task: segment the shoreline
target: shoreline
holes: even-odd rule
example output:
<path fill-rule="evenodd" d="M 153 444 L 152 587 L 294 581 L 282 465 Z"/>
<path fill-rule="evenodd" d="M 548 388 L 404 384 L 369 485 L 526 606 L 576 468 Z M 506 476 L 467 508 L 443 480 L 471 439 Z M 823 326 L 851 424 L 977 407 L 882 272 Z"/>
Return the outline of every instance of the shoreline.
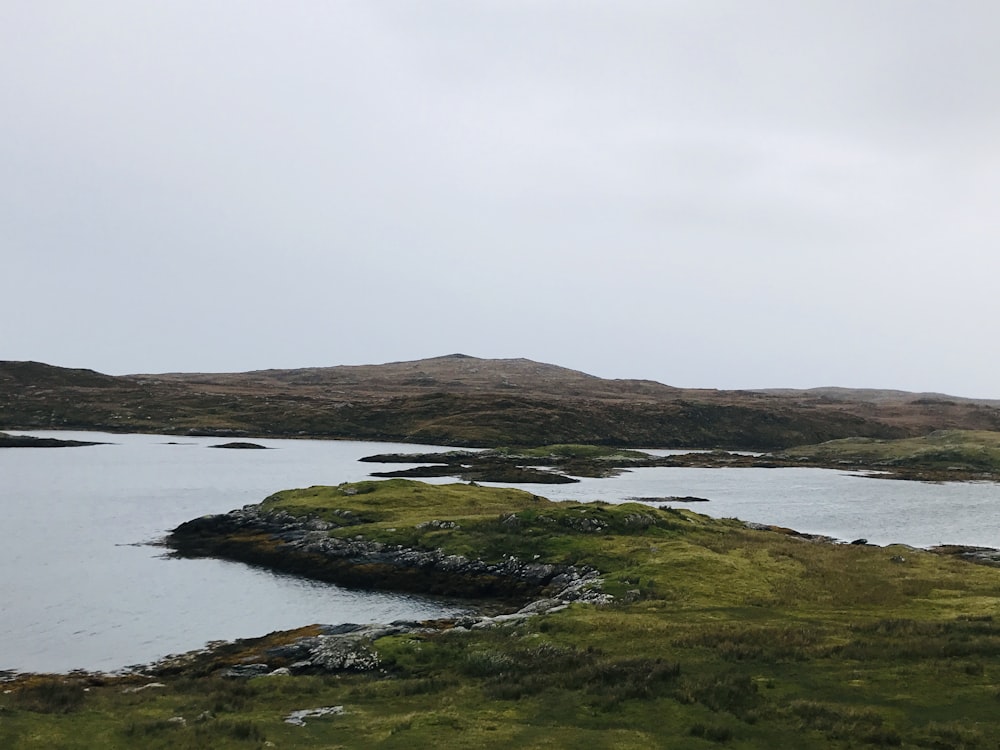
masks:
<path fill-rule="evenodd" d="M 561 611 L 575 603 L 608 605 L 616 598 L 603 590 L 605 572 L 589 567 L 528 563 L 510 557 L 499 565 L 434 551 L 386 545 L 357 538 L 342 540 L 325 535 L 333 526 L 314 517 L 300 518 L 282 511 L 265 511 L 257 504 L 221 514 L 200 517 L 182 524 L 159 543 L 180 557 L 213 557 L 368 591 L 388 591 L 469 599 L 471 612 L 454 617 L 362 623 L 312 624 L 262 635 L 215 641 L 193 650 L 110 671 L 71 670 L 64 672 L 0 670 L 0 684 L 41 676 L 49 676 L 129 683 L 137 679 L 196 673 L 241 678 L 275 675 L 374 670 L 379 665 L 370 643 L 379 638 L 396 635 L 416 636 L 448 632 L 462 632 L 518 624 L 529 618 Z M 734 519 L 747 530 L 774 533 L 806 543 L 837 546 L 896 547 L 958 559 L 971 564 L 1000 567 L 1000 548 L 966 545 L 938 545 L 924 549 L 903 544 L 878 545 L 859 539 L 849 541 L 775 525 Z M 333 564 L 315 566 L 324 557 Z M 257 655 L 248 663 L 248 651 Z"/>
<path fill-rule="evenodd" d="M 627 452 L 641 452 L 659 450 L 684 450 L 690 452 L 618 461 L 576 459 L 570 465 L 579 473 L 532 469 L 531 466 L 549 466 L 542 460 L 532 459 L 524 467 L 526 456 L 514 450 L 508 458 L 495 456 L 498 449 L 486 446 L 433 445 L 388 438 L 349 437 L 314 434 L 260 434 L 228 429 L 179 432 L 143 432 L 130 429 L 106 426 L 99 428 L 44 429 L 10 427 L 0 430 L 0 447 L 68 447 L 110 444 L 103 442 L 77 441 L 27 435 L 9 435 L 10 431 L 17 433 L 100 433 L 112 435 L 160 436 L 165 438 L 194 437 L 215 439 L 305 440 L 436 447 L 446 449 L 435 453 L 393 453 L 362 457 L 361 462 L 410 463 L 426 464 L 430 460 L 441 461 L 436 465 L 424 465 L 397 471 L 374 472 L 372 476 L 380 478 L 406 478 L 451 477 L 465 481 L 474 480 L 512 484 L 525 483 L 554 484 L 579 481 L 577 477 L 609 477 L 632 468 L 760 468 L 771 469 L 794 468 L 812 468 L 851 473 L 865 479 L 908 481 L 937 484 L 1000 483 L 1000 472 L 956 466 L 925 467 L 837 457 L 823 458 L 790 454 L 802 448 L 776 449 L 748 453 L 745 448 L 698 448 L 652 447 L 620 449 Z M 468 453 L 474 458 L 479 451 L 493 463 L 487 466 L 487 473 L 479 474 L 462 466 L 460 453 Z M 18 445 L 5 444 L 4 434 L 10 439 L 22 439 L 32 442 Z M 498 473 L 492 477 L 487 474 L 490 469 Z"/>

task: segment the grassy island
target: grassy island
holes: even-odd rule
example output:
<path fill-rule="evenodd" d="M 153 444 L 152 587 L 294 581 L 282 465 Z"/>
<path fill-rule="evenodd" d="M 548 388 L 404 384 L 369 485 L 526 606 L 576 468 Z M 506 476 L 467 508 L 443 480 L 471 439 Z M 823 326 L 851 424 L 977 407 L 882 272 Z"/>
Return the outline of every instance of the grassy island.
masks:
<path fill-rule="evenodd" d="M 433 477 L 452 476 L 468 481 L 519 483 L 563 483 L 579 481 L 573 477 L 613 477 L 628 468 L 657 465 L 656 458 L 647 452 L 603 446 L 574 444 L 554 444 L 537 447 L 504 447 L 479 451 L 456 450 L 433 453 L 408 453 L 380 454 L 363 457 L 360 461 L 376 463 L 418 463 L 427 465 L 393 471 L 372 472 L 372 476 L 385 477 Z"/>
<path fill-rule="evenodd" d="M 203 552 L 247 557 L 249 549 L 302 555 L 320 542 L 361 544 L 386 567 L 403 558 L 476 562 L 497 573 L 546 568 L 555 578 L 539 577 L 525 600 L 552 596 L 553 584 L 568 570 L 598 572 L 588 581 L 610 597 L 537 609 L 541 614 L 466 622 L 426 622 L 420 629 L 360 631 L 367 657 L 323 674 L 273 668 L 295 639 L 317 634 L 316 628 L 232 644 L 151 667 L 140 675 L 20 676 L 0 690 L 0 746 L 7 748 L 569 748 L 908 748 L 946 749 L 994 748 L 1000 733 L 1000 579 L 1000 570 L 910 548 L 830 544 L 780 530 L 752 529 L 733 519 L 716 520 L 682 509 L 637 504 L 557 503 L 525 492 L 463 485 L 438 486 L 398 479 L 281 492 L 254 511 L 291 529 L 282 537 L 230 520 L 187 527 Z M 239 677 L 231 670 L 264 661 L 269 676 Z M 390 580 L 380 568 L 371 580 Z"/>
<path fill-rule="evenodd" d="M 938 481 L 978 479 L 996 480 L 1000 475 L 1000 432 L 993 431 L 952 429 L 936 431 L 921 437 L 887 440 L 857 437 L 833 440 L 816 445 L 803 446 L 783 451 L 780 455 L 794 460 L 837 468 L 852 468 L 881 470 L 896 478 Z"/>
<path fill-rule="evenodd" d="M 941 430 L 922 437 L 888 440 L 860 437 L 844 438 L 767 453 L 743 453 L 721 450 L 688 452 L 674 455 L 658 456 L 642 451 L 591 445 L 561 444 L 536 447 L 504 447 L 476 452 L 461 450 L 433 453 L 399 453 L 368 456 L 361 461 L 384 463 L 416 463 L 424 465 L 393 471 L 373 472 L 372 477 L 433 477 L 452 476 L 467 481 L 526 483 L 558 483 L 578 481 L 575 477 L 608 477 L 639 467 L 769 468 L 806 466 L 842 470 L 873 472 L 878 477 L 922 481 L 1000 481 L 1000 431 Z"/>

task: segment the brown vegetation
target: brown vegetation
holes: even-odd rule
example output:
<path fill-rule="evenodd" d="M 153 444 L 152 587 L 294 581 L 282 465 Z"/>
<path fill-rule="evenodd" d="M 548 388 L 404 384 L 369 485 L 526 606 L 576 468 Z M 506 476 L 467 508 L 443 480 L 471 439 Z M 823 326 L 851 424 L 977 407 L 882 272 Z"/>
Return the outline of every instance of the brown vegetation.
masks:
<path fill-rule="evenodd" d="M 522 359 L 488 360 L 452 355 L 430 359 L 381 365 L 274 370 L 234 374 L 178 374 L 110 376 L 87 370 L 72 370 L 31 362 L 0 362 L 0 428 L 41 429 L 47 428 L 149 431 L 227 436 L 303 436 L 384 440 L 478 446 L 584 443 L 624 446 L 778 448 L 852 436 L 891 438 L 917 435 L 944 428 L 1000 430 L 1000 403 L 880 391 L 724 391 L 676 388 L 646 380 L 608 380 L 563 368 Z"/>

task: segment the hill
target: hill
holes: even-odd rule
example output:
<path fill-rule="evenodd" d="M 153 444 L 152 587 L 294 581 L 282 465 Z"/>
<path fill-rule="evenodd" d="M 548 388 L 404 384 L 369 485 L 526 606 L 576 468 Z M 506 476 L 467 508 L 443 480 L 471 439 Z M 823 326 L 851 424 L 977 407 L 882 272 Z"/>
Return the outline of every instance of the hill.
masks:
<path fill-rule="evenodd" d="M 456 354 L 428 359 L 379 365 L 324 367 L 239 373 L 176 373 L 111 376 L 87 370 L 61 368 L 34 362 L 0 362 L 0 429 L 87 429 L 217 435 L 343 438 L 480 446 L 582 443 L 627 446 L 775 449 L 848 437 L 897 438 L 921 435 L 937 429 L 1000 430 L 1000 407 L 995 403 L 948 398 L 930 399 L 918 394 L 886 401 L 844 394 L 835 399 L 825 392 L 682 389 L 647 380 L 613 380 L 526 359 L 484 359 Z"/>

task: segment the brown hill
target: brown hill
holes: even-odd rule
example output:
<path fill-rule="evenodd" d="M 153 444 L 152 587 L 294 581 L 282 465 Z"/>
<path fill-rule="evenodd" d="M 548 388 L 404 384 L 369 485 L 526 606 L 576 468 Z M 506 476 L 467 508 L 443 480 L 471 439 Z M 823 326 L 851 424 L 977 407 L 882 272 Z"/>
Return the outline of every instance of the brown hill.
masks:
<path fill-rule="evenodd" d="M 627 446 L 773 448 L 814 443 L 841 437 L 905 437 L 944 428 L 1000 430 L 1000 409 L 994 404 L 917 394 L 884 400 L 861 394 L 797 391 L 728 391 L 679 389 L 651 381 L 603 379 L 578 371 L 523 359 L 482 359 L 459 354 L 409 362 L 215 374 L 174 373 L 117 377 L 29 362 L 0 362 L 0 429 L 67 428 L 251 436 L 305 436 L 393 440 L 442 444 L 492 446 L 579 442 Z"/>
<path fill-rule="evenodd" d="M 306 392 L 330 396 L 377 397 L 425 394 L 429 392 L 492 394 L 525 394 L 558 398 L 595 398 L 617 400 L 636 398 L 664 399 L 676 395 L 680 389 L 645 380 L 607 380 L 575 370 L 525 359 L 479 359 L 461 353 L 427 359 L 374 365 L 319 367 L 284 370 L 274 369 L 242 373 L 137 375 L 131 377 L 144 382 L 177 382 L 190 383 L 215 392 L 240 392 L 251 389 Z"/>
<path fill-rule="evenodd" d="M 997 417 L 1000 412 L 1000 400 L 972 399 L 937 393 L 918 393 L 896 390 L 823 387 L 803 390 L 787 389 L 770 389 L 760 392 L 767 395 L 790 399 L 802 408 L 833 410 L 840 409 L 859 416 L 873 417 L 885 423 L 904 428 L 911 435 L 920 435 L 935 429 L 999 430 Z"/>

